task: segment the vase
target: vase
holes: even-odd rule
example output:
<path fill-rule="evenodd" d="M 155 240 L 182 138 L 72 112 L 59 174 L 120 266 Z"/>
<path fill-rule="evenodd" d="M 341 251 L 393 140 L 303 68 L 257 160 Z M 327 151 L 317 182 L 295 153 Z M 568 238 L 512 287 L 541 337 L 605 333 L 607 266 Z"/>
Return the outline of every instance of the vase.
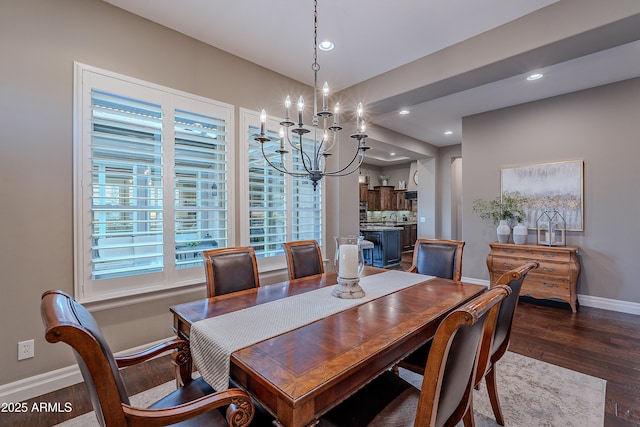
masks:
<path fill-rule="evenodd" d="M 520 223 L 518 223 L 513 229 L 513 240 L 515 244 L 525 244 L 527 243 L 528 233 L 528 229 L 524 224 Z"/>
<path fill-rule="evenodd" d="M 497 230 L 498 241 L 501 243 L 506 243 L 510 240 L 509 239 L 511 233 L 511 229 L 507 222 L 507 220 L 500 220 Z"/>
<path fill-rule="evenodd" d="M 334 260 L 334 266 L 335 270 L 338 275 L 338 285 L 332 290 L 332 295 L 338 298 L 349 299 L 361 298 L 365 296 L 363 289 L 359 286 L 359 277 L 364 268 L 364 260 L 361 243 L 362 239 L 357 236 L 351 236 L 347 237 L 335 237 L 336 249 Z"/>

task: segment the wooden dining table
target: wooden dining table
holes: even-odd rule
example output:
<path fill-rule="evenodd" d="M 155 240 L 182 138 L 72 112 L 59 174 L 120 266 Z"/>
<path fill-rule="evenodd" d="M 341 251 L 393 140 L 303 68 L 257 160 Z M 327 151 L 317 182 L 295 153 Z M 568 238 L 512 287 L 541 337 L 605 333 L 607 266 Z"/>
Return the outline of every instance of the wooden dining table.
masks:
<path fill-rule="evenodd" d="M 318 417 L 351 395 L 430 339 L 443 318 L 453 310 L 486 291 L 485 286 L 425 276 L 425 280 L 403 289 L 355 306 L 233 352 L 230 357 L 230 379 L 249 393 L 275 417 L 277 424 L 287 427 L 298 427 L 314 425 Z M 174 319 L 174 329 L 179 337 L 189 341 L 192 326 L 195 322 L 312 291 L 337 284 L 337 275 L 332 272 L 177 305 L 170 308 Z M 388 270 L 366 266 L 362 276 L 379 274 Z"/>

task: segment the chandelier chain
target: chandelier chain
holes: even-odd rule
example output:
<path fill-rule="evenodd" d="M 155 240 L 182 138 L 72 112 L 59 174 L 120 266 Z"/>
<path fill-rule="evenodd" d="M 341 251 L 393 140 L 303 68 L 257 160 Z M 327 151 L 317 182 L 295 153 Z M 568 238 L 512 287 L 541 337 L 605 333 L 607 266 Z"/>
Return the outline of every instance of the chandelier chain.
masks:
<path fill-rule="evenodd" d="M 313 53 L 314 51 L 313 57 L 314 61 L 312 65 L 312 70 L 316 71 L 316 72 L 320 69 L 319 65 L 317 61 L 317 35 L 318 21 L 317 4 L 317 0 L 314 0 L 314 44 Z"/>

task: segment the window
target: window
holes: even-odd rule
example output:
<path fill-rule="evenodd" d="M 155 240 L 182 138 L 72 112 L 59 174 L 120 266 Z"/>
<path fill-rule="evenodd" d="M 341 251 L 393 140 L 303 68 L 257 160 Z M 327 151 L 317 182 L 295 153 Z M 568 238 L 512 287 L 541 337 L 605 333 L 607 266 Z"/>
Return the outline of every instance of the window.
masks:
<path fill-rule="evenodd" d="M 232 107 L 224 104 L 76 63 L 75 127 L 75 158 L 76 298 L 84 302 L 169 288 L 203 281 L 202 250 L 229 246 L 232 226 L 230 208 L 232 183 L 228 171 L 230 156 L 228 145 L 232 127 Z"/>
<path fill-rule="evenodd" d="M 253 247 L 261 265 L 283 265 L 284 260 L 281 242 L 314 239 L 324 246 L 324 199 L 322 182 L 319 183 L 315 192 L 310 180 L 305 177 L 294 177 L 279 172 L 270 166 L 263 157 L 261 144 L 252 138 L 260 129 L 258 112 L 241 109 L 241 120 L 240 129 L 244 129 L 244 145 L 241 149 L 240 165 L 247 165 L 246 173 L 240 174 L 248 177 L 240 183 L 247 195 L 242 201 L 241 236 L 243 243 Z M 280 126 L 276 119 L 268 119 L 266 133 L 273 140 L 265 142 L 264 149 L 273 165 L 280 165 L 283 160 L 290 170 L 305 170 L 298 157 L 293 156 L 291 148 L 283 158 L 274 151 L 280 146 L 278 133 Z M 313 145 L 313 140 L 303 140 L 306 149 Z"/>

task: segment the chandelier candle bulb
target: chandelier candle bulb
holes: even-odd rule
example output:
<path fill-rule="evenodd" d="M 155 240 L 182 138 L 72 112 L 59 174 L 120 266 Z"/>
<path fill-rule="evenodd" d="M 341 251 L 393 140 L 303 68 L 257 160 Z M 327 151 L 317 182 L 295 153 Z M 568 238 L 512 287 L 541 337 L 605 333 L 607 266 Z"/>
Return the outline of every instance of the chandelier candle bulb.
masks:
<path fill-rule="evenodd" d="M 340 246 L 339 273 L 340 277 L 347 278 L 354 278 L 358 277 L 358 245 L 345 244 Z"/>
<path fill-rule="evenodd" d="M 323 96 L 322 111 L 327 111 L 328 109 L 328 101 L 329 87 L 327 82 L 324 82 L 324 84 L 322 90 Z"/>
<path fill-rule="evenodd" d="M 339 103 L 336 103 L 335 107 L 334 108 L 334 116 L 333 125 L 334 127 L 338 126 L 339 122 L 339 109 L 340 111 Z"/>
<path fill-rule="evenodd" d="M 284 149 L 284 138 L 285 134 L 284 127 L 281 126 L 279 131 L 280 143 L 280 150 L 283 151 Z"/>
<path fill-rule="evenodd" d="M 261 129 L 260 134 L 263 135 L 265 134 L 266 116 L 266 111 L 263 109 L 261 112 L 260 117 Z"/>
<path fill-rule="evenodd" d="M 291 105 L 291 100 L 289 95 L 287 95 L 285 101 L 285 121 L 289 121 L 289 109 Z"/>
<path fill-rule="evenodd" d="M 304 105 L 304 101 L 302 96 L 300 96 L 298 100 L 298 109 L 299 121 L 299 125 L 302 126 L 303 124 L 303 115 Z"/>

